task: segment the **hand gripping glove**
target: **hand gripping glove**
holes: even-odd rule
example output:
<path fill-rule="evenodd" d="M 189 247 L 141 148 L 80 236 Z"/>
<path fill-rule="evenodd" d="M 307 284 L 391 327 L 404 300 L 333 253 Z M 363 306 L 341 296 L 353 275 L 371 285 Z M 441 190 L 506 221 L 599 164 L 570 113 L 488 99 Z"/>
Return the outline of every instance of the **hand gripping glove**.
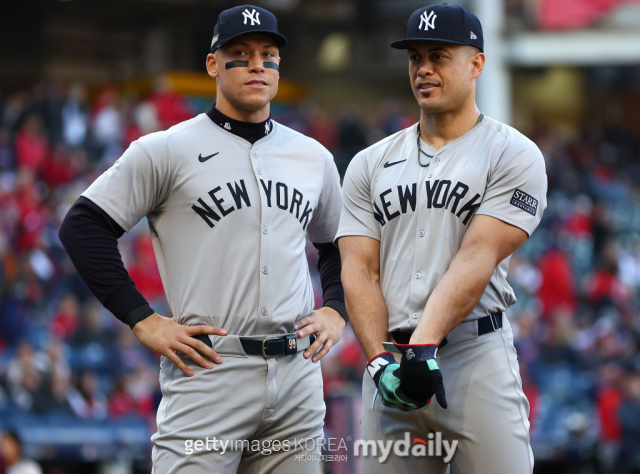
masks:
<path fill-rule="evenodd" d="M 417 402 L 404 397 L 400 397 L 397 392 L 400 386 L 399 372 L 400 364 L 396 363 L 394 358 L 390 352 L 383 352 L 370 360 L 367 366 L 368 371 L 375 383 L 384 405 L 391 408 L 396 408 L 405 411 L 415 410 L 419 407 Z"/>
<path fill-rule="evenodd" d="M 402 357 L 399 369 L 397 371 L 397 375 L 400 380 L 400 387 L 398 392 L 401 397 L 417 400 L 424 406 L 429 402 L 434 393 L 438 402 L 442 408 L 447 408 L 447 404 L 442 374 L 436 361 L 436 354 L 438 346 L 434 344 L 421 345 L 399 344 L 394 344 L 402 353 Z"/>

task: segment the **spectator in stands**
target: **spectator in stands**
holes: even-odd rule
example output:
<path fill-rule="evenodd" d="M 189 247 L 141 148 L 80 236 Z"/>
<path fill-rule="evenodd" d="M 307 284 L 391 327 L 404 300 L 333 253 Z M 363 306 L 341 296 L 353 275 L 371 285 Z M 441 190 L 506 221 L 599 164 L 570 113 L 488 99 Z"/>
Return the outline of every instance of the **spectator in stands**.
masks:
<path fill-rule="evenodd" d="M 543 257 L 539 263 L 539 269 L 542 276 L 542 283 L 539 288 L 538 295 L 542 303 L 543 317 L 545 319 L 549 318 L 556 309 L 565 309 L 569 311 L 573 311 L 577 308 L 577 304 L 571 266 L 566 254 L 557 248 L 553 248 Z"/>
<path fill-rule="evenodd" d="M 153 414 L 154 410 L 153 399 L 156 374 L 148 366 L 143 365 L 134 372 L 130 372 L 120 377 L 113 392 L 109 398 L 109 414 L 115 418 L 134 415 L 145 416 L 149 416 Z"/>
<path fill-rule="evenodd" d="M 16 358 L 10 361 L 7 373 L 7 378 L 8 386 L 11 398 L 14 404 L 21 408 L 26 410 L 30 409 L 33 403 L 33 397 L 39 386 L 40 381 L 40 377 L 34 362 L 34 351 L 32 346 L 26 342 L 22 342 L 18 347 L 16 351 Z"/>
<path fill-rule="evenodd" d="M 42 117 L 34 113 L 28 116 L 23 126 L 16 136 L 15 143 L 15 152 L 17 163 L 20 168 L 28 170 L 36 174 L 44 165 L 49 152 L 49 142 L 42 121 Z"/>
<path fill-rule="evenodd" d="M 88 107 L 86 103 L 86 95 L 84 87 L 80 84 L 74 84 L 68 89 L 67 100 L 62 107 L 62 125 L 64 142 L 71 147 L 78 147 L 83 145 L 86 141 L 88 129 Z"/>
<path fill-rule="evenodd" d="M 640 470 L 640 373 L 634 372 L 627 376 L 625 400 L 618 410 L 618 417 L 623 435 L 622 448 L 620 454 L 619 464 L 616 474 L 631 474 Z"/>
<path fill-rule="evenodd" d="M 618 416 L 618 411 L 623 401 L 624 397 L 622 390 L 622 385 L 624 374 L 623 369 L 616 364 L 609 364 L 602 367 L 598 372 L 598 378 L 601 384 L 599 392 L 597 396 L 597 406 L 600 424 L 600 447 L 597 452 L 600 463 L 601 470 L 603 474 L 613 474 L 615 471 L 615 461 L 619 455 L 620 445 L 622 438 L 622 432 Z"/>
<path fill-rule="evenodd" d="M 60 302 L 58 311 L 53 317 L 51 321 L 50 330 L 53 335 L 61 339 L 66 340 L 72 338 L 73 336 L 79 328 L 80 322 L 80 318 L 79 303 L 77 297 L 71 293 L 67 293 Z"/>
<path fill-rule="evenodd" d="M 58 339 L 54 338 L 50 338 L 44 351 L 35 353 L 34 362 L 35 366 L 45 379 L 51 379 L 55 377 L 59 377 L 65 379 L 69 379 L 71 375 L 69 365 L 67 361 L 67 349 L 64 343 Z"/>
<path fill-rule="evenodd" d="M 115 161 L 123 152 L 124 122 L 122 114 L 124 106 L 123 100 L 118 94 L 114 86 L 108 85 L 101 92 L 96 102 L 93 113 L 92 126 L 92 131 L 93 137 L 97 146 L 96 152 L 98 158 L 107 162 Z"/>
<path fill-rule="evenodd" d="M 107 414 L 107 400 L 103 393 L 99 390 L 97 378 L 95 374 L 86 370 L 80 375 L 77 387 L 70 387 L 68 399 L 73 411 L 79 418 L 100 420 L 106 418 Z"/>
<path fill-rule="evenodd" d="M 23 457 L 22 447 L 22 443 L 19 437 L 15 432 L 8 431 L 3 433 L 0 443 L 0 454 L 3 459 L 6 466 L 6 474 L 43 474 L 40 466 L 34 461 Z"/>
<path fill-rule="evenodd" d="M 69 400 L 69 377 L 63 374 L 54 372 L 41 383 L 39 388 L 34 395 L 32 408 L 34 412 L 41 414 L 55 413 L 72 415 L 73 413 Z"/>
<path fill-rule="evenodd" d="M 105 326 L 104 322 L 102 305 L 96 304 L 88 304 L 83 314 L 83 319 L 78 330 L 70 340 L 70 344 L 79 348 L 95 344 L 101 347 L 103 351 L 109 351 L 114 342 L 114 335 L 111 329 Z"/>

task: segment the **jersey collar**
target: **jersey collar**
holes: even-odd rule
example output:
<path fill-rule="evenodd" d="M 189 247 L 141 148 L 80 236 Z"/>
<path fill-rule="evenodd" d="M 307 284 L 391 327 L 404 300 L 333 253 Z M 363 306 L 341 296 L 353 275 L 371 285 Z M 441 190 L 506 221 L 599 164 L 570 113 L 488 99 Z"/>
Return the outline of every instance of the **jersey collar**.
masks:
<path fill-rule="evenodd" d="M 206 114 L 212 122 L 227 131 L 248 141 L 253 145 L 257 141 L 266 136 L 273 130 L 273 124 L 270 117 L 265 121 L 257 123 L 244 122 L 233 119 L 227 116 L 216 109 L 214 103 Z"/>

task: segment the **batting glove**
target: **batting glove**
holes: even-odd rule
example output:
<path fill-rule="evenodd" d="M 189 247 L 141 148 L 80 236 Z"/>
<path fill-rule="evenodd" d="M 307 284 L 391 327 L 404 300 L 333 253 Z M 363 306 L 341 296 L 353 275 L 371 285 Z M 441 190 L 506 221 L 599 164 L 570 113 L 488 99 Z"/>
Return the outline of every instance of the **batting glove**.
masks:
<path fill-rule="evenodd" d="M 402 358 L 398 371 L 398 376 L 400 380 L 400 387 L 399 392 L 406 397 L 416 400 L 423 401 L 422 407 L 429 402 L 434 393 L 438 402 L 442 408 L 447 409 L 447 404 L 442 375 L 436 360 L 436 353 L 439 345 L 431 344 L 426 345 L 394 344 L 402 353 Z"/>
<path fill-rule="evenodd" d="M 383 352 L 370 360 L 367 366 L 367 369 L 377 387 L 383 403 L 387 407 L 399 409 L 403 411 L 410 411 L 419 408 L 418 403 L 399 394 L 400 382 L 399 374 L 400 364 L 396 363 L 394 358 L 390 352 Z"/>

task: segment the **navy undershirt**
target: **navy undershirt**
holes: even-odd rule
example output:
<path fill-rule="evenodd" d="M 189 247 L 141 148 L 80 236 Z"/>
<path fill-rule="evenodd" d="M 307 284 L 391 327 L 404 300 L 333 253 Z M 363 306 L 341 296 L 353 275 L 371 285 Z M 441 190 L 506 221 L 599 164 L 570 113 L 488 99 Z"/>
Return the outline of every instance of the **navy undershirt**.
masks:
<path fill-rule="evenodd" d="M 59 233 L 60 239 L 83 281 L 98 300 L 119 319 L 132 327 L 138 322 L 155 313 L 144 297 L 139 291 L 124 266 L 116 240 L 124 234 L 124 230 L 103 210 L 89 199 L 81 196 L 74 204 L 63 220 Z M 313 243 L 319 253 L 318 265 L 323 293 L 324 305 L 335 309 L 346 319 L 343 288 L 340 279 L 341 263 L 338 249 L 331 243 Z M 207 113 L 211 120 L 225 130 L 253 143 L 270 133 L 272 129 L 271 119 L 258 123 L 241 122 L 230 118 L 218 111 L 214 104 Z"/>
<path fill-rule="evenodd" d="M 248 141 L 252 144 L 269 134 L 272 130 L 272 124 L 270 116 L 266 121 L 255 123 L 238 121 L 227 116 L 221 112 L 216 108 L 214 103 L 206 114 L 215 124 L 229 132 L 238 136 Z"/>

